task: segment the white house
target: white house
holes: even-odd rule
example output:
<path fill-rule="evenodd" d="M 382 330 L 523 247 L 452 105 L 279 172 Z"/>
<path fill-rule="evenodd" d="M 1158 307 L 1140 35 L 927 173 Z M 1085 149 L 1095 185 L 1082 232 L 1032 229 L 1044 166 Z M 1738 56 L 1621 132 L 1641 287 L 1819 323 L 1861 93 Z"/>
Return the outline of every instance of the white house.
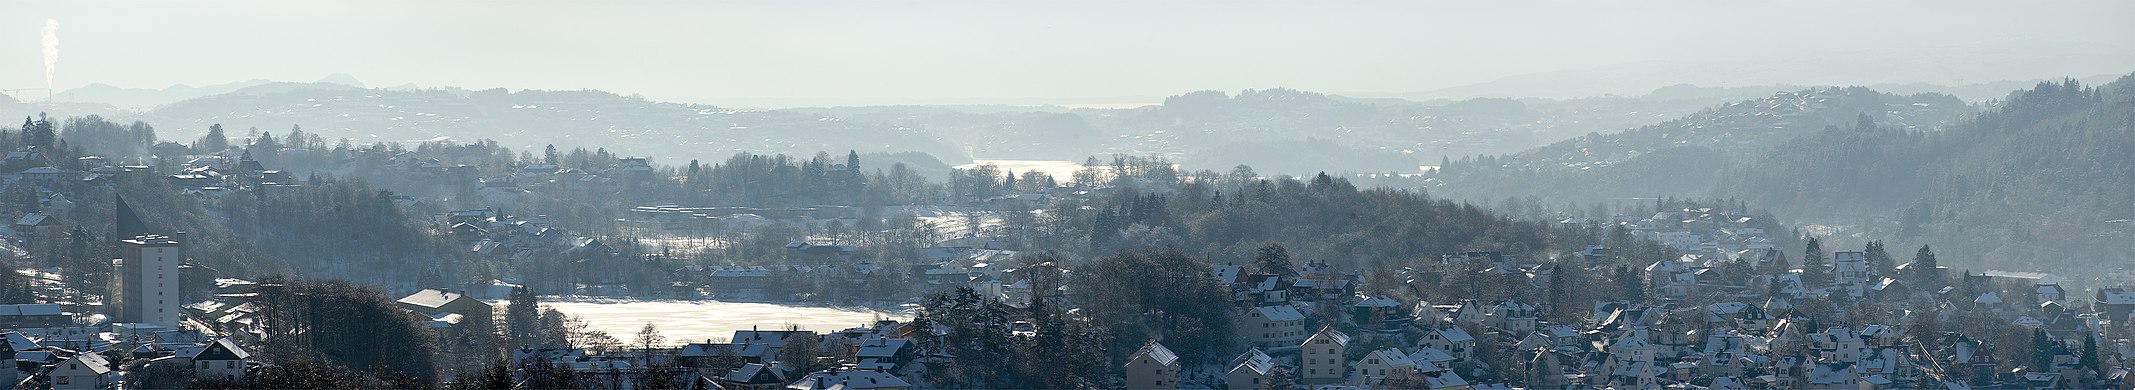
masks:
<path fill-rule="evenodd" d="M 110 386 L 118 379 L 110 363 L 100 355 L 92 353 L 80 353 L 50 367 L 46 374 L 53 389 L 102 389 Z"/>
<path fill-rule="evenodd" d="M 1285 304 L 1250 308 L 1246 310 L 1246 315 L 1240 317 L 1241 326 L 1239 332 L 1245 335 L 1247 340 L 1255 346 L 1265 347 L 1295 345 L 1304 339 L 1303 329 L 1305 316 L 1293 306 Z"/>
<path fill-rule="evenodd" d="M 1350 383 L 1361 385 L 1373 385 L 1391 376 L 1408 374 L 1417 372 L 1417 364 L 1400 349 L 1390 347 L 1369 352 L 1352 364 Z"/>
<path fill-rule="evenodd" d="M 1460 359 L 1473 359 L 1473 351 L 1476 340 L 1462 328 L 1455 326 L 1441 326 L 1434 329 L 1429 329 L 1424 332 L 1424 336 L 1419 342 L 1420 346 L 1444 351 Z"/>
<path fill-rule="evenodd" d="M 1239 389 L 1256 389 L 1265 387 L 1270 377 L 1277 368 L 1274 359 L 1257 348 L 1253 348 L 1236 359 L 1230 370 L 1226 375 L 1226 382 L 1230 388 Z"/>
<path fill-rule="evenodd" d="M 1859 286 L 1869 281 L 1869 267 L 1864 253 L 1856 251 L 1841 251 L 1833 254 L 1832 263 L 1832 273 L 1837 284 Z"/>
<path fill-rule="evenodd" d="M 1297 376 L 1303 381 L 1310 383 L 1327 383 L 1340 382 L 1346 372 L 1346 352 L 1351 340 L 1349 336 L 1331 327 L 1325 327 L 1303 342 L 1300 348 L 1300 371 Z"/>
<path fill-rule="evenodd" d="M 250 354 L 227 338 L 221 338 L 212 343 L 207 345 L 193 358 L 196 378 L 219 378 L 234 382 L 244 379 L 246 366 L 250 361 Z"/>
<path fill-rule="evenodd" d="M 1179 387 L 1179 362 L 1176 354 L 1159 343 L 1152 341 L 1133 354 L 1124 366 L 1125 376 L 1125 387 L 1131 389 L 1175 389 Z"/>

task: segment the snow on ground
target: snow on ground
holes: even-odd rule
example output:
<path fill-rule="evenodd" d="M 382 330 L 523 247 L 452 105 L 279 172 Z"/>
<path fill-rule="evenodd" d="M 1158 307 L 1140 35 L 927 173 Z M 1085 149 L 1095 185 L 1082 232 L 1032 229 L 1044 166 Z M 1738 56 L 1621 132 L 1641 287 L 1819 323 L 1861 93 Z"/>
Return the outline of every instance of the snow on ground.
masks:
<path fill-rule="evenodd" d="M 943 238 L 950 241 L 972 237 L 984 232 L 1000 228 L 1006 222 L 995 212 L 966 207 L 936 206 L 915 206 L 904 207 L 903 212 L 913 214 L 920 222 L 933 224 Z M 978 225 L 976 229 L 972 226 L 973 216 L 977 216 Z"/>
<path fill-rule="evenodd" d="M 1082 169 L 1083 165 L 1079 162 L 1059 160 L 974 160 L 973 163 L 955 166 L 959 169 L 974 169 L 987 164 L 992 164 L 1004 171 L 1013 172 L 1020 178 L 1030 171 L 1034 170 L 1046 175 L 1052 176 L 1058 182 L 1066 182 L 1072 179 L 1074 173 Z"/>
<path fill-rule="evenodd" d="M 909 320 L 911 314 L 884 312 L 867 309 L 849 309 L 825 307 L 791 306 L 766 303 L 746 303 L 705 300 L 654 300 L 544 296 L 541 305 L 552 307 L 566 315 L 580 317 L 591 329 L 603 331 L 628 343 L 646 323 L 650 322 L 673 344 L 730 339 L 735 331 L 756 328 L 767 330 L 783 328 L 788 325 L 799 325 L 802 329 L 829 332 L 868 325 L 879 318 Z M 495 302 L 501 306 L 509 302 Z"/>
<path fill-rule="evenodd" d="M 727 243 L 715 236 L 708 234 L 701 237 L 694 237 L 687 235 L 677 235 L 648 229 L 637 232 L 634 236 L 643 245 L 650 248 L 671 250 L 678 253 L 696 253 L 708 250 L 722 249 L 726 247 Z"/>

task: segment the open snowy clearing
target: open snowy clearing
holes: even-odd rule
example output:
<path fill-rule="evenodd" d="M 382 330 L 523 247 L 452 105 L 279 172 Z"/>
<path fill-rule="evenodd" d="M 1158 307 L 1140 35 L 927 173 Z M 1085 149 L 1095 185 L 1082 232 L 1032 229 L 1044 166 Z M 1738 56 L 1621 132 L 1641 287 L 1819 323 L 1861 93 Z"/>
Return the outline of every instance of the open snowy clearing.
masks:
<path fill-rule="evenodd" d="M 624 342 L 630 342 L 644 325 L 650 321 L 673 344 L 729 339 L 735 331 L 756 328 L 768 330 L 796 324 L 803 329 L 827 332 L 868 325 L 879 318 L 909 320 L 908 313 L 891 313 L 862 308 L 850 309 L 823 307 L 792 306 L 764 303 L 739 303 L 714 301 L 652 300 L 578 297 L 542 297 L 542 303 L 567 315 L 579 317 L 592 329 L 604 331 Z"/>

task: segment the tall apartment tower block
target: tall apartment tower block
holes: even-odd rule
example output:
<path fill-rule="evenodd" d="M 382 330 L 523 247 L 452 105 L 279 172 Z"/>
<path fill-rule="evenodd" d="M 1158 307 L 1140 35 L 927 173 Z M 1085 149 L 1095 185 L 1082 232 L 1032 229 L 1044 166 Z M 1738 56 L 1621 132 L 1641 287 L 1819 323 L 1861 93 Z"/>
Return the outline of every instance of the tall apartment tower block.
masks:
<path fill-rule="evenodd" d="M 180 326 L 182 299 L 180 295 L 180 266 L 185 260 L 183 232 L 174 236 L 152 233 L 152 229 L 119 197 L 115 207 L 116 226 L 115 239 L 119 240 L 119 258 L 113 261 L 113 286 L 106 311 L 112 313 L 114 322 L 151 324 L 174 329 Z"/>
<path fill-rule="evenodd" d="M 181 299 L 179 295 L 179 267 L 184 261 L 183 246 L 179 241 L 167 236 L 144 234 L 120 241 L 121 258 L 114 262 L 114 274 L 118 283 L 113 290 L 117 322 L 144 323 L 173 328 L 179 327 Z"/>

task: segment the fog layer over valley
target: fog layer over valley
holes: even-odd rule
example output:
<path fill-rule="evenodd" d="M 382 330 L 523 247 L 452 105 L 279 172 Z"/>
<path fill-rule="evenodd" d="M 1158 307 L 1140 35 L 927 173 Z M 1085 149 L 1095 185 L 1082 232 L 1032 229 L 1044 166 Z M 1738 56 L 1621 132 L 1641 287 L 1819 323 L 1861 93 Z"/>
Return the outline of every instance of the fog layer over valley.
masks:
<path fill-rule="evenodd" d="M 1545 1 L 1143 2 L 568 2 L 539 0 L 510 3 L 119 2 L 124 4 L 5 3 L 0 12 L 0 119 L 0 149 L 0 353 L 2 389 L 932 389 L 1423 390 L 1574 389 L 2135 389 L 2135 47 L 2135 3 Z"/>

